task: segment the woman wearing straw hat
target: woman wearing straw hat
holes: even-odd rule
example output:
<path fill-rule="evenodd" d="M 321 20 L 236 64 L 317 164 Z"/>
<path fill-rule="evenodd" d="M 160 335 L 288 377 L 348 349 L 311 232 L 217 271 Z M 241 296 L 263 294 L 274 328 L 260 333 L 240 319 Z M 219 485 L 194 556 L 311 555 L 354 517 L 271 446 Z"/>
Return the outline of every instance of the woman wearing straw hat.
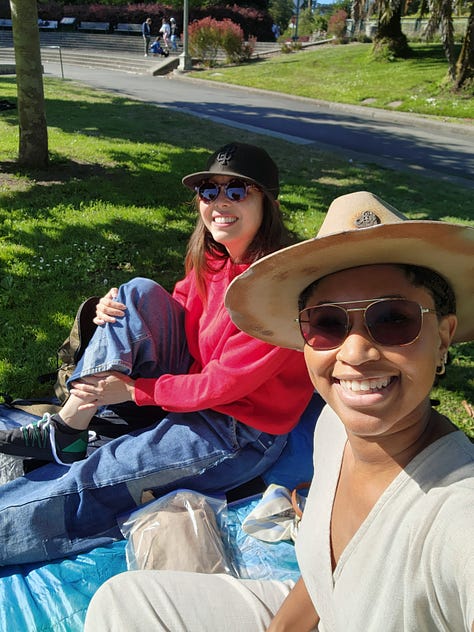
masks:
<path fill-rule="evenodd" d="M 474 229 L 464 226 L 432 221 L 411 221 L 371 193 L 358 192 L 335 199 L 317 237 L 260 259 L 230 285 L 225 302 L 237 326 L 255 337 L 283 347 L 303 349 L 312 383 L 329 404 L 319 418 L 315 434 L 314 475 L 296 545 L 301 577 L 292 590 L 283 582 L 241 581 L 221 576 L 198 576 L 169 572 L 144 572 L 117 576 L 100 589 L 88 612 L 86 630 L 167 630 L 192 632 L 211 630 L 348 632 L 471 632 L 474 628 L 474 444 L 446 418 L 431 408 L 430 391 L 437 374 L 443 374 L 449 344 L 474 339 Z M 120 596 L 126 590 L 132 603 L 120 604 Z"/>

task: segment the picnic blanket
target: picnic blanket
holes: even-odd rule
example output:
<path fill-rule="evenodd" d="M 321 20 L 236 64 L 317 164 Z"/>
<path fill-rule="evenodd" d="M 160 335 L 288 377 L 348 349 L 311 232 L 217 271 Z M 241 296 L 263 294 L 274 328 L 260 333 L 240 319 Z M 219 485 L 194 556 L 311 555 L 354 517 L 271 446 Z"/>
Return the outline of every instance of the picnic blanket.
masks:
<path fill-rule="evenodd" d="M 23 632 L 81 632 L 90 600 L 101 584 L 111 577 L 126 570 L 125 541 L 118 541 L 109 546 L 96 548 L 87 553 L 45 564 L 31 564 L 0 567 L 0 632 L 15 630 Z M 293 544 L 289 542 L 270 544 L 255 539 L 245 533 L 241 527 L 243 521 L 260 499 L 259 495 L 232 502 L 228 507 L 228 527 L 232 548 L 244 573 L 250 578 L 298 579 L 299 573 Z M 312 478 L 312 439 L 315 423 L 324 403 L 315 395 L 297 427 L 291 432 L 285 449 L 277 463 L 263 476 L 265 484 L 278 483 L 291 488 Z M 0 405 L 0 423 L 25 423 L 25 414 L 18 410 L 11 413 Z"/>

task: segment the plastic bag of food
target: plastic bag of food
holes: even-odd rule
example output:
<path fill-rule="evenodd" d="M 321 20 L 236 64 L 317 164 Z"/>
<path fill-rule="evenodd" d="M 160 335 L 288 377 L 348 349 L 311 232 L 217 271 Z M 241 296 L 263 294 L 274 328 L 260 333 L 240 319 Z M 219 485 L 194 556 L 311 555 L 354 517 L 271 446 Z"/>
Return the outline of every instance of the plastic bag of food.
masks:
<path fill-rule="evenodd" d="M 123 534 L 127 539 L 126 552 L 128 570 L 158 569 L 181 570 L 205 573 L 222 573 L 235 574 L 227 541 L 227 531 L 226 527 L 227 507 L 225 498 L 218 498 L 205 495 L 189 490 L 181 489 L 170 493 L 139 508 L 123 519 L 120 526 Z"/>

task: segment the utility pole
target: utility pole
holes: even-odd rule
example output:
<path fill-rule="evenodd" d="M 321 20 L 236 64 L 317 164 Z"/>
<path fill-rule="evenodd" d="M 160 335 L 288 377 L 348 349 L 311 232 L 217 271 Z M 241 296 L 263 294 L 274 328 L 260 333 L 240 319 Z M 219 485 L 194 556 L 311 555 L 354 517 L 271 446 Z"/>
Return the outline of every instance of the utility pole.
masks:
<path fill-rule="evenodd" d="M 179 61 L 178 70 L 183 72 L 188 71 L 192 69 L 192 60 L 189 54 L 189 40 L 188 35 L 189 13 L 189 0 L 184 0 L 183 11 L 183 52 L 179 57 Z"/>

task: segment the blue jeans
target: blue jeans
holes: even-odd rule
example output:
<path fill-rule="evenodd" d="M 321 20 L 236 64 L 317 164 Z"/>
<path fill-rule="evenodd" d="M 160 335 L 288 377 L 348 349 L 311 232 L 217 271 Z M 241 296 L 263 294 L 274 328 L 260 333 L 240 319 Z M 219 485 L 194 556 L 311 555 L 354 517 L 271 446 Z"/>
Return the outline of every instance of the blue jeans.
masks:
<path fill-rule="evenodd" d="M 263 473 L 277 460 L 286 443 L 286 435 L 276 436 L 267 434 L 243 424 L 233 418 L 211 410 L 186 413 L 170 413 L 149 427 L 137 430 L 113 440 L 90 453 L 87 459 L 73 464 L 70 468 L 49 464 L 4 485 L 0 492 L 0 565 L 46 561 L 74 554 L 107 544 L 122 537 L 116 521 L 117 516 L 136 507 L 144 490 L 152 490 L 157 497 L 177 488 L 187 488 L 207 493 L 221 493 L 238 486 Z M 145 279 L 135 279 L 120 288 L 118 299 L 127 305 L 126 316 L 115 324 L 102 326 L 97 329 L 72 379 L 95 372 L 113 369 L 145 377 L 158 376 L 163 373 L 185 373 L 190 363 L 184 332 L 184 309 L 157 284 Z"/>

